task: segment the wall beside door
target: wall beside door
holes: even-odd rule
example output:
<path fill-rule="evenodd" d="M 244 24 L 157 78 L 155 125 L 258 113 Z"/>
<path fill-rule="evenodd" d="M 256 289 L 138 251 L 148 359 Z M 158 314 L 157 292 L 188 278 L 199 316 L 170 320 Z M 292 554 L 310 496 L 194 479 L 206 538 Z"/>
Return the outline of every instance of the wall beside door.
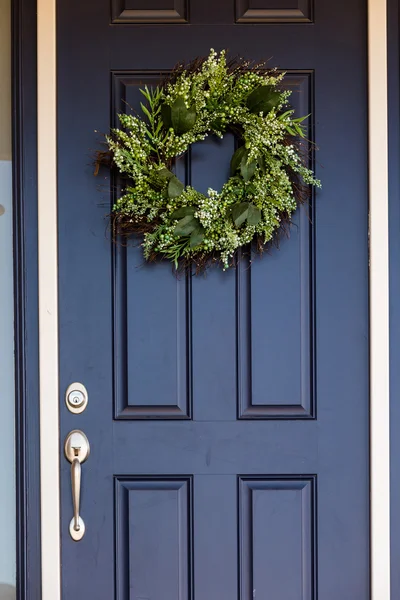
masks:
<path fill-rule="evenodd" d="M 0 454 L 2 458 L 0 462 L 0 512 L 7 517 L 2 520 L 2 533 L 0 537 L 0 600 L 12 600 L 15 596 L 15 517 L 14 421 L 14 383 L 13 280 L 12 244 L 12 198 L 11 127 L 11 37 L 10 0 L 0 0 L 0 170 L 0 379 L 1 383 L 0 400 Z"/>

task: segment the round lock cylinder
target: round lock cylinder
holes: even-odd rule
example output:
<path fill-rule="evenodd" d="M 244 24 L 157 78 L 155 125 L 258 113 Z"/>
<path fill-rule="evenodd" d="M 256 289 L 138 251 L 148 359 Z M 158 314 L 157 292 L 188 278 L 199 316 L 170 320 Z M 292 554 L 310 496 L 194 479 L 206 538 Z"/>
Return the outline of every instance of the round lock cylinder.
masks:
<path fill-rule="evenodd" d="M 77 408 L 81 407 L 84 403 L 85 401 L 85 397 L 83 393 L 78 390 L 74 390 L 69 393 L 68 398 L 68 403 L 73 406 Z"/>
<path fill-rule="evenodd" d="M 67 407 L 69 411 L 75 414 L 79 414 L 83 412 L 86 408 L 88 401 L 88 394 L 86 389 L 84 385 L 80 383 L 76 382 L 69 385 L 65 395 L 65 399 Z"/>

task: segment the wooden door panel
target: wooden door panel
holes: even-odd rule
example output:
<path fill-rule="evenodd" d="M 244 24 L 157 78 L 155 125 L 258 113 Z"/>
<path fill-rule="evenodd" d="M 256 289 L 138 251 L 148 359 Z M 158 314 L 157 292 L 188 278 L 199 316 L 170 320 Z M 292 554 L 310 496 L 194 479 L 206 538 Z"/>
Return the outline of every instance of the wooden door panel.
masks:
<path fill-rule="evenodd" d="M 315 525 L 316 521 L 315 504 L 315 478 L 259 478 L 255 479 L 239 478 L 239 517 L 241 521 L 241 530 L 239 550 L 241 570 L 241 597 L 250 599 L 262 594 L 266 588 L 272 597 L 305 600 L 316 596 L 316 582 Z"/>
<path fill-rule="evenodd" d="M 192 407 L 190 382 L 191 370 L 190 314 L 191 310 L 189 278 L 184 275 L 179 279 L 171 276 L 171 271 L 163 265 L 155 264 L 149 269 L 144 266 L 142 251 L 140 247 L 115 247 L 113 251 L 115 255 L 114 293 L 113 297 L 114 311 L 113 327 L 114 349 L 114 398 L 116 419 L 167 418 L 191 418 Z M 162 297 L 159 292 L 161 285 L 163 290 Z"/>
<path fill-rule="evenodd" d="M 145 479 L 131 478 L 116 478 L 115 508 L 116 534 L 116 585 L 117 597 L 124 598 L 160 597 L 170 600 L 188 600 L 192 581 L 192 553 L 191 535 L 193 518 L 192 509 L 192 484 L 191 477 L 185 478 L 149 478 Z"/>
<path fill-rule="evenodd" d="M 313 22 L 313 0 L 271 0 L 258 1 L 246 0 L 236 0 L 236 12 L 235 14 L 237 23 L 308 23 Z"/>
<path fill-rule="evenodd" d="M 230 297 L 202 296 L 202 288 L 213 289 L 212 285 L 193 285 L 182 273 L 174 281 L 165 265 L 154 265 L 146 269 L 141 251 L 131 246 L 114 249 L 115 256 L 114 311 L 115 344 L 116 418 L 191 418 L 191 382 L 193 377 L 194 393 L 199 399 L 194 408 L 197 420 L 206 419 L 207 407 L 201 400 L 202 394 L 214 398 L 211 418 L 217 418 L 216 411 L 225 398 L 237 397 L 239 415 L 244 418 L 309 418 L 314 416 L 314 389 L 312 356 L 313 314 L 312 307 L 313 279 L 312 225 L 313 210 L 311 205 L 302 208 L 295 217 L 289 241 L 288 234 L 282 233 L 278 251 L 271 247 L 262 263 L 258 258 L 252 264 L 245 255 L 240 262 L 232 289 L 228 291 L 229 274 L 218 275 L 223 285 L 215 294 L 223 293 Z M 227 134 L 223 140 L 211 140 L 195 144 L 188 155 L 177 161 L 176 168 L 181 178 L 205 193 L 210 186 L 218 190 L 229 177 L 229 159 L 234 150 L 234 138 Z M 140 110 L 141 95 L 138 89 L 144 85 L 156 85 L 159 80 L 157 73 L 135 72 L 112 72 L 111 113 L 117 127 L 117 113 Z M 293 92 L 293 105 L 299 115 L 312 113 L 313 71 L 287 73 L 284 86 Z M 291 368 L 291 377 L 282 379 L 279 369 L 283 355 Z M 263 287 L 265 282 L 269 290 L 262 296 L 251 292 Z M 218 375 L 229 371 L 230 375 L 225 384 Z M 208 372 L 208 378 L 195 375 L 196 370 Z M 225 343 L 223 348 L 213 342 L 214 336 Z M 157 391 L 159 384 L 163 389 L 162 400 Z M 161 300 L 157 292 L 161 286 L 164 291 Z M 217 279 L 211 272 L 202 277 Z M 115 196 L 120 192 L 120 186 L 115 185 Z M 157 380 L 151 375 L 154 369 L 157 373 Z M 268 381 L 268 391 L 264 385 L 265 377 Z M 267 332 L 268 344 L 263 343 Z M 231 352 L 236 346 L 236 356 Z"/>
<path fill-rule="evenodd" d="M 72 513 L 69 464 L 61 457 L 62 586 L 64 600 L 265 600 L 355 600 L 369 597 L 368 330 L 366 63 L 366 5 L 360 1 L 295 0 L 186 0 L 88 0 L 77 9 L 64 0 L 58 2 L 58 169 L 61 443 L 71 429 L 81 428 L 90 439 L 92 454 L 83 467 L 82 514 L 88 528 L 82 542 L 74 543 L 67 532 Z M 300 115 L 311 113 L 309 136 L 320 148 L 315 166 L 324 186 L 308 207 L 297 211 L 290 237 L 282 237 L 280 247 L 251 262 L 243 255 L 236 270 L 212 269 L 203 276 L 173 275 L 169 263 L 145 265 L 139 247 L 113 244 L 105 220 L 122 182 L 103 171 L 94 179 L 92 156 L 104 133 L 117 124 L 116 112 L 138 107 L 140 85 L 153 85 L 179 61 L 207 54 L 211 47 L 254 59 L 271 58 L 271 64 L 288 71 L 285 84 L 293 90 L 292 103 Z M 231 135 L 197 144 L 176 165 L 178 176 L 200 190 L 217 189 L 226 181 L 235 141 Z M 88 409 L 79 416 L 68 413 L 63 400 L 64 389 L 73 381 L 82 381 L 89 391 Z"/>
<path fill-rule="evenodd" d="M 132 0 L 112 0 L 111 6 L 112 8 L 112 23 L 116 24 L 120 23 L 129 24 L 139 23 L 160 24 L 187 23 L 189 15 L 188 12 L 188 4 L 186 0 L 154 0 L 147 2 L 144 0 L 140 2 Z"/>

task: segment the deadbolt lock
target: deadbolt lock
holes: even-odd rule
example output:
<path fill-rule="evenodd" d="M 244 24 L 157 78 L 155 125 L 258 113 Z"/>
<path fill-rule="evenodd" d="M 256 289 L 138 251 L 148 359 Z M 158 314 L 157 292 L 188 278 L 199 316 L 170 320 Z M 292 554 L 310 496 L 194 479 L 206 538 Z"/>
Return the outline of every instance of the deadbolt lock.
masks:
<path fill-rule="evenodd" d="M 65 395 L 65 399 L 67 407 L 69 411 L 75 414 L 79 414 L 83 412 L 86 408 L 88 401 L 88 394 L 86 389 L 84 385 L 80 383 L 76 382 L 69 385 Z"/>

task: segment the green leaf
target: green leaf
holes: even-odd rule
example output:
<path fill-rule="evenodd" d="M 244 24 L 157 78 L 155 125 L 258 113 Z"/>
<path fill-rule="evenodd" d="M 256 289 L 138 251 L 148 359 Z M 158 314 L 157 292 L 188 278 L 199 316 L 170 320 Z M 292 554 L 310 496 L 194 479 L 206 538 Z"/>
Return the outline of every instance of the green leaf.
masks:
<path fill-rule="evenodd" d="M 293 123 L 299 123 L 299 124 L 306 120 L 307 118 L 311 116 L 311 113 L 308 114 L 308 115 L 301 117 L 300 117 L 293 119 L 292 120 Z"/>
<path fill-rule="evenodd" d="M 145 89 L 140 88 L 139 90 L 143 95 L 150 103 L 151 99 L 151 94 L 147 86 L 146 84 Z"/>
<path fill-rule="evenodd" d="M 247 219 L 247 223 L 254 226 L 258 224 L 260 222 L 261 218 L 261 210 L 257 208 L 254 204 L 250 203 L 249 203 Z"/>
<path fill-rule="evenodd" d="M 261 154 L 258 158 L 257 162 L 260 169 L 262 173 L 264 173 L 266 172 L 266 168 L 265 159 L 263 155 Z"/>
<path fill-rule="evenodd" d="M 164 180 L 155 174 L 152 174 L 149 179 L 149 182 L 152 188 L 161 191 L 165 184 L 165 180 Z"/>
<path fill-rule="evenodd" d="M 175 176 L 174 176 L 170 178 L 168 186 L 168 194 L 169 198 L 175 198 L 179 196 L 180 196 L 184 189 L 184 187 L 183 183 L 179 181 L 179 179 Z"/>
<path fill-rule="evenodd" d="M 269 203 L 281 208 L 281 202 L 282 201 L 278 200 L 272 196 L 269 196 L 268 199 L 268 203 Z"/>
<path fill-rule="evenodd" d="M 199 226 L 191 233 L 190 238 L 190 247 L 194 247 L 198 246 L 203 242 L 204 238 L 204 228 L 201 226 Z"/>
<path fill-rule="evenodd" d="M 247 157 L 249 151 L 244 147 L 246 146 L 240 146 L 235 152 L 231 158 L 230 167 L 231 176 L 232 175 L 240 168 L 241 162 L 244 157 L 248 158 Z"/>
<path fill-rule="evenodd" d="M 250 225 L 256 226 L 260 222 L 261 218 L 261 212 L 255 205 L 250 202 L 242 202 L 234 205 L 232 211 L 232 217 L 236 226 L 239 227 L 244 224 L 245 220 Z"/>
<path fill-rule="evenodd" d="M 161 105 L 161 117 L 164 125 L 167 130 L 168 130 L 172 127 L 171 112 L 171 108 L 168 104 L 165 104 Z"/>
<path fill-rule="evenodd" d="M 198 229 L 199 223 L 197 219 L 193 215 L 188 215 L 181 219 L 177 224 L 174 230 L 174 235 L 179 236 L 187 236 L 197 229 Z"/>
<path fill-rule="evenodd" d="M 171 171 L 164 167 L 157 171 L 157 175 L 163 179 L 168 180 L 169 180 L 174 177 L 174 175 Z"/>
<path fill-rule="evenodd" d="M 234 205 L 232 211 L 232 217 L 234 222 L 237 227 L 239 227 L 246 221 L 248 214 L 249 203 L 247 202 L 242 202 Z"/>
<path fill-rule="evenodd" d="M 283 120 L 287 117 L 288 117 L 294 113 L 294 111 L 295 110 L 291 109 L 279 114 L 279 120 Z"/>
<path fill-rule="evenodd" d="M 279 105 L 281 98 L 280 92 L 276 90 L 274 86 L 265 85 L 267 86 L 260 86 L 251 92 L 247 99 L 246 105 L 251 112 L 257 114 L 261 112 L 265 114 L 269 113 L 274 108 Z"/>
<path fill-rule="evenodd" d="M 195 208 L 191 206 L 186 206 L 179 208 L 174 211 L 173 212 L 170 217 L 172 219 L 181 219 L 187 216 L 193 216 L 195 212 Z"/>
<path fill-rule="evenodd" d="M 302 127 L 302 126 L 297 123 L 294 123 L 294 127 L 296 132 L 297 132 L 298 136 L 304 138 L 305 136 L 305 131 Z"/>
<path fill-rule="evenodd" d="M 216 118 L 211 124 L 210 128 L 214 131 L 222 133 L 222 129 L 223 130 L 225 126 L 221 118 Z"/>
<path fill-rule="evenodd" d="M 256 166 L 257 166 L 255 161 L 251 161 L 250 163 L 247 163 L 247 155 L 243 155 L 240 166 L 241 175 L 246 182 L 250 180 L 253 176 L 255 172 Z"/>
<path fill-rule="evenodd" d="M 152 117 L 149 111 L 146 106 L 142 103 L 140 103 L 141 108 L 143 112 L 147 117 L 150 123 L 152 122 Z"/>
<path fill-rule="evenodd" d="M 174 130 L 177 134 L 182 134 L 192 129 L 195 123 L 196 119 L 196 110 L 194 106 L 187 108 L 183 97 L 178 97 L 171 107 L 171 118 L 172 126 Z"/>
<path fill-rule="evenodd" d="M 146 133 L 151 143 L 152 142 L 154 141 L 154 138 L 152 133 L 146 126 L 145 130 L 146 128 Z"/>
<path fill-rule="evenodd" d="M 162 120 L 160 120 L 157 125 L 155 132 L 155 135 L 158 136 L 161 130 L 163 125 Z"/>
<path fill-rule="evenodd" d="M 295 136 L 296 136 L 296 131 L 290 127 L 291 126 L 286 125 L 286 129 L 290 135 Z"/>

